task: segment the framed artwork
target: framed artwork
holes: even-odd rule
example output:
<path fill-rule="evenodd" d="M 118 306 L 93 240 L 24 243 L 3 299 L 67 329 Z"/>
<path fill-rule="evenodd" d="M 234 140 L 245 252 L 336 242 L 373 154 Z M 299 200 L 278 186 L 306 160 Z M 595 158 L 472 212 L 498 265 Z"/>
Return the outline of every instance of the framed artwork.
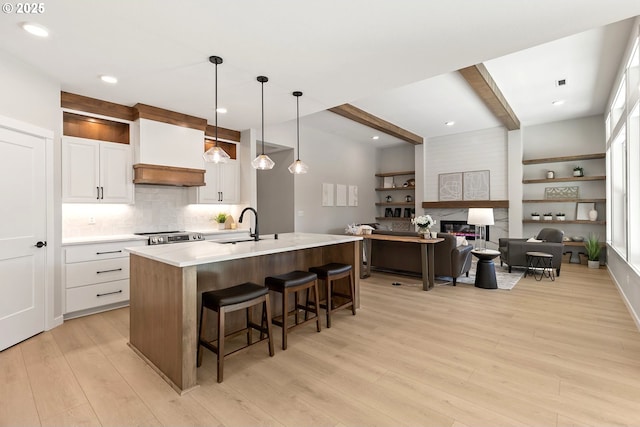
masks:
<path fill-rule="evenodd" d="M 349 185 L 348 188 L 348 206 L 358 206 L 358 186 L 354 185 Z"/>
<path fill-rule="evenodd" d="M 463 184 L 461 171 L 456 173 L 439 174 L 439 201 L 449 201 L 462 200 L 463 192 L 462 193 Z"/>
<path fill-rule="evenodd" d="M 481 170 L 479 171 L 471 171 L 463 173 L 463 200 L 490 200 L 490 170 Z"/>
<path fill-rule="evenodd" d="M 589 202 L 578 202 L 576 208 L 576 220 L 589 220 L 589 211 L 595 209 L 595 203 Z"/>
<path fill-rule="evenodd" d="M 334 185 L 329 183 L 323 183 L 322 186 L 322 206 L 333 206 L 334 204 Z"/>
<path fill-rule="evenodd" d="M 578 198 L 579 188 L 578 186 L 569 186 L 567 187 L 546 187 L 545 192 L 544 199 L 574 199 Z"/>
<path fill-rule="evenodd" d="M 336 184 L 336 206 L 347 206 L 347 186 L 343 184 Z"/>

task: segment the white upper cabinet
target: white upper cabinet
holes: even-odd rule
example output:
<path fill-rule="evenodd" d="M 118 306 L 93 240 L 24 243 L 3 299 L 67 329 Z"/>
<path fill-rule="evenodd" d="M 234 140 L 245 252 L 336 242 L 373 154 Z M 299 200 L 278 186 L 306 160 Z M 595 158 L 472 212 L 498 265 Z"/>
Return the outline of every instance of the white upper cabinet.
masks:
<path fill-rule="evenodd" d="M 88 139 L 64 136 L 62 140 L 62 201 L 66 203 L 133 203 L 132 160 L 131 146 L 125 144 L 111 143 Z"/>
<path fill-rule="evenodd" d="M 203 204 L 207 203 L 216 204 L 232 204 L 239 203 L 240 185 L 240 170 L 238 161 L 232 159 L 225 164 L 205 163 L 205 181 L 206 185 L 198 188 L 198 202 Z"/>

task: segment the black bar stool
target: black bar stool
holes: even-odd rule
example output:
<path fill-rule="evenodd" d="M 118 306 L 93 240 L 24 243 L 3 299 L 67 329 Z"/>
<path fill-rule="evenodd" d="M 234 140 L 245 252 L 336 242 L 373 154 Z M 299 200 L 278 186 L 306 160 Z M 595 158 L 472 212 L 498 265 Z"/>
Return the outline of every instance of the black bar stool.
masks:
<path fill-rule="evenodd" d="M 223 382 L 223 368 L 224 358 L 259 342 L 264 340 L 265 333 L 268 341 L 269 355 L 274 356 L 274 348 L 272 340 L 270 302 L 268 288 L 249 282 L 227 288 L 205 292 L 202 295 L 199 329 L 199 343 L 197 351 L 197 366 L 201 366 L 202 362 L 201 345 L 217 354 L 217 383 Z M 225 314 L 242 309 L 246 309 L 246 327 L 238 331 L 225 335 Z M 205 321 L 205 314 L 204 307 L 218 313 L 218 321 L 217 340 L 211 341 L 206 340 L 203 335 L 203 325 Z M 225 338 L 239 335 L 246 332 L 247 338 L 247 345 L 225 355 L 224 343 Z M 252 322 L 252 307 L 262 303 L 262 318 L 260 326 Z M 260 331 L 260 340 L 253 344 L 252 330 Z M 212 344 L 217 341 L 217 345 Z"/>
<path fill-rule="evenodd" d="M 317 282 L 317 274 L 303 271 L 293 271 L 282 275 L 270 276 L 265 279 L 265 285 L 272 291 L 282 294 L 282 316 L 277 316 L 272 319 L 272 324 L 282 327 L 282 349 L 286 351 L 287 345 L 287 334 L 288 330 L 307 323 L 315 319 L 317 326 L 317 332 L 321 331 L 320 320 L 317 305 L 319 298 Z M 294 311 L 288 311 L 288 301 L 290 293 L 294 293 Z M 305 305 L 300 304 L 298 292 L 307 289 Z M 295 314 L 295 325 L 288 326 L 288 318 L 291 314 Z M 313 289 L 315 299 L 312 305 L 309 301 L 309 289 Z M 299 310 L 303 310 L 305 314 L 304 321 L 300 321 Z M 314 313 L 315 317 L 309 317 L 308 313 Z"/>
<path fill-rule="evenodd" d="M 326 304 L 320 304 L 321 307 L 326 309 L 327 323 L 327 328 L 331 328 L 331 313 L 340 309 L 350 307 L 354 316 L 356 313 L 356 308 L 354 300 L 355 292 L 355 283 L 353 277 L 353 270 L 351 265 L 338 263 L 329 263 L 324 265 L 316 267 L 311 267 L 309 271 L 317 274 L 318 279 L 325 282 Z M 333 286 L 334 282 L 345 277 L 349 277 L 349 295 L 335 291 Z M 336 296 L 345 300 L 342 304 L 335 305 L 334 299 Z"/>

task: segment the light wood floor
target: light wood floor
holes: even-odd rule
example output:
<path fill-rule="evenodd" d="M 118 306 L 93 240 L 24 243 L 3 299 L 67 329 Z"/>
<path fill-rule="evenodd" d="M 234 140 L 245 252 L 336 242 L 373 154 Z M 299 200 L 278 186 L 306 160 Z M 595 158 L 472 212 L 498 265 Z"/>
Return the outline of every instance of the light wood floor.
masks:
<path fill-rule="evenodd" d="M 290 333 L 288 350 L 269 358 L 265 343 L 226 360 L 224 383 L 216 384 L 213 355 L 207 350 L 203 366 L 198 370 L 199 388 L 181 397 L 128 348 L 128 308 L 72 320 L 0 353 L 0 425 L 176 425 L 401 426 L 567 426 L 640 425 L 640 335 L 605 269 L 593 271 L 578 265 L 563 265 L 562 276 L 554 282 L 524 279 L 511 291 L 477 289 L 470 285 L 440 286 L 427 293 L 415 285 L 416 279 L 378 274 L 361 282 L 362 306 L 355 317 L 346 310 L 337 314 L 332 328 L 316 333 L 313 323 Z M 392 281 L 401 281 L 404 286 L 392 287 Z"/>

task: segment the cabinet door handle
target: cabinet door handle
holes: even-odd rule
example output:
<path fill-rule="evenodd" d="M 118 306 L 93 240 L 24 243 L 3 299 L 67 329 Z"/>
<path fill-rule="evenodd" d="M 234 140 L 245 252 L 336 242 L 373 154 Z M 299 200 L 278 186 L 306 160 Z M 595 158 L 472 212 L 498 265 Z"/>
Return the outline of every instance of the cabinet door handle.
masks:
<path fill-rule="evenodd" d="M 101 199 L 100 198 L 100 187 L 96 187 L 97 193 L 97 200 Z"/>
<path fill-rule="evenodd" d="M 98 252 L 96 252 L 96 255 L 110 254 L 117 253 L 122 253 L 122 250 L 116 250 L 112 251 Z"/>
<path fill-rule="evenodd" d="M 220 192 L 220 201 L 223 201 L 224 200 L 223 196 L 223 192 Z"/>
<path fill-rule="evenodd" d="M 122 271 L 122 268 L 116 268 L 118 269 L 113 269 L 107 270 L 99 271 L 95 272 L 98 274 L 107 273 L 111 272 Z"/>
<path fill-rule="evenodd" d="M 117 290 L 119 291 L 107 292 L 109 293 L 96 294 L 97 297 L 100 297 L 115 294 L 122 293 L 122 290 Z"/>
<path fill-rule="evenodd" d="M 104 199 L 104 187 L 101 186 L 100 188 L 101 192 L 101 196 L 100 199 Z"/>

